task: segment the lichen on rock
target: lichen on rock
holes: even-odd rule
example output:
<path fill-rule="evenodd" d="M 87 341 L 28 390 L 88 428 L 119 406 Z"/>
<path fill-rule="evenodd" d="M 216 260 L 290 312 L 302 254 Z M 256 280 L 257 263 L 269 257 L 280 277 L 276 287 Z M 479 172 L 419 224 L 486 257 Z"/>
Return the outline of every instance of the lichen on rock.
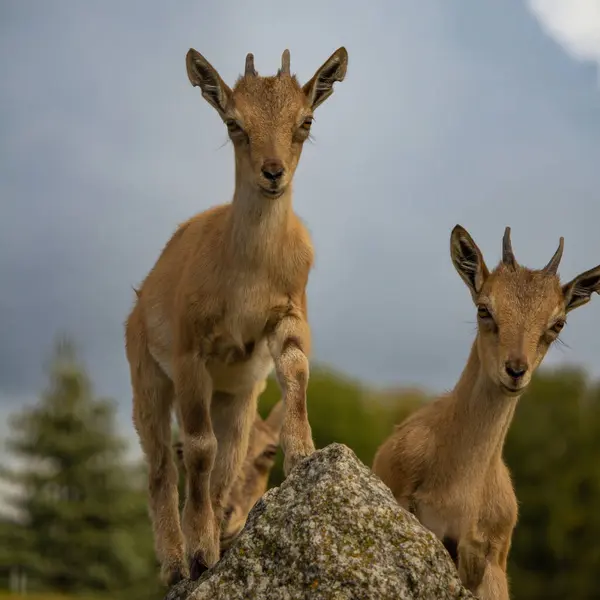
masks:
<path fill-rule="evenodd" d="M 244 530 L 219 563 L 195 582 L 185 581 L 170 590 L 165 600 L 413 600 L 417 599 L 432 600 L 468 599 L 473 597 L 462 585 L 452 561 L 440 542 L 411 515 L 399 506 L 388 488 L 343 444 L 331 444 L 298 464 L 280 487 L 271 489 L 259 500 L 250 513 Z"/>

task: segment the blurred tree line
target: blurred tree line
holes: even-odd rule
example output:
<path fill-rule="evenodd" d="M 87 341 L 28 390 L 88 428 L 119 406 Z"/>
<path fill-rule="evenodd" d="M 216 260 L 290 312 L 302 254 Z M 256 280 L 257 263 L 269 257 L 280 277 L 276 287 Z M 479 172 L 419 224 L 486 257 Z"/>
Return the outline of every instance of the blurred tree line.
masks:
<path fill-rule="evenodd" d="M 0 589 L 8 587 L 8 573 L 27 573 L 27 591 L 39 590 L 73 596 L 158 599 L 165 595 L 158 581 L 145 493 L 145 465 L 126 461 L 126 443 L 117 433 L 114 401 L 95 397 L 90 379 L 71 342 L 59 342 L 48 368 L 48 386 L 35 406 L 23 409 L 12 418 L 6 447 L 12 455 L 11 467 L 0 468 L 0 477 L 13 485 L 9 496 L 4 499 L 13 516 L 0 516 Z M 513 599 L 517 600 L 552 599 L 587 600 L 600 599 L 600 450 L 600 385 L 590 381 L 581 370 L 572 369 L 541 370 L 520 402 L 505 446 L 505 456 L 512 472 L 521 511 L 513 540 L 509 569 Z M 401 420 L 430 398 L 418 389 L 372 390 L 329 369 L 313 365 L 309 386 L 308 409 L 316 445 L 319 449 L 335 441 L 347 444 L 368 467 L 379 444 Z M 271 380 L 259 404 L 264 417 L 279 398 L 278 386 Z M 281 451 L 269 483 L 276 486 L 283 480 Z M 138 440 L 128 440 L 136 449 Z"/>

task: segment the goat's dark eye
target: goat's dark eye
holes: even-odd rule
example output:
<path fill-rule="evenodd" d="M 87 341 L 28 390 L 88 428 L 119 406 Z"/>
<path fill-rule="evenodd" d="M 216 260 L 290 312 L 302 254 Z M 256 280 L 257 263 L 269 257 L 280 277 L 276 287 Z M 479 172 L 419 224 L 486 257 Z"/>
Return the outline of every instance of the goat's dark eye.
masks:
<path fill-rule="evenodd" d="M 277 451 L 277 447 L 275 446 L 269 446 L 263 453 L 263 457 L 264 457 L 270 460 L 274 458 L 276 455 Z"/>
<path fill-rule="evenodd" d="M 561 332 L 565 325 L 566 324 L 564 320 L 559 320 L 551 327 L 551 331 L 552 331 L 557 334 Z"/>
<path fill-rule="evenodd" d="M 241 132 L 242 130 L 239 124 L 235 120 L 231 119 L 225 121 L 226 126 L 227 128 L 230 133 L 234 133 Z"/>
<path fill-rule="evenodd" d="M 302 126 L 301 127 L 306 130 L 308 130 L 310 129 L 313 122 L 313 118 L 311 117 L 307 117 L 302 124 Z"/>
<path fill-rule="evenodd" d="M 480 319 L 485 320 L 492 319 L 492 316 L 488 308 L 483 305 L 479 305 L 477 308 L 477 314 Z"/>

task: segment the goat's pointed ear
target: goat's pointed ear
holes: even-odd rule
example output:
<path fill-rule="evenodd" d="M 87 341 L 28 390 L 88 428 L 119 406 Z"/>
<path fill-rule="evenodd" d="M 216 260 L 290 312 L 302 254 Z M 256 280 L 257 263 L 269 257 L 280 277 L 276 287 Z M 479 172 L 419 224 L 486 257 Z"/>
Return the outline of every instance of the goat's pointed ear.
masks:
<path fill-rule="evenodd" d="M 469 288 L 474 301 L 478 296 L 489 273 L 481 252 L 469 233 L 461 225 L 456 225 L 451 234 L 450 249 L 452 261 L 456 269 L 463 280 Z"/>
<path fill-rule="evenodd" d="M 568 283 L 563 285 L 562 289 L 565 301 L 565 307 L 566 313 L 589 302 L 593 292 L 600 294 L 600 265 L 579 275 Z"/>
<path fill-rule="evenodd" d="M 189 79 L 193 86 L 199 86 L 202 92 L 202 96 L 222 115 L 226 109 L 228 103 L 231 97 L 231 90 L 223 81 L 214 67 L 198 52 L 191 47 L 186 56 L 186 68 Z"/>
<path fill-rule="evenodd" d="M 341 81 L 345 78 L 348 61 L 348 53 L 344 47 L 338 48 L 316 72 L 312 78 L 303 86 L 303 90 L 308 99 L 313 110 L 328 98 L 333 92 L 333 86 L 336 81 Z"/>
<path fill-rule="evenodd" d="M 280 432 L 282 426 L 285 413 L 285 408 L 283 400 L 279 400 L 274 406 L 271 410 L 268 416 L 265 421 L 271 431 L 278 436 Z"/>

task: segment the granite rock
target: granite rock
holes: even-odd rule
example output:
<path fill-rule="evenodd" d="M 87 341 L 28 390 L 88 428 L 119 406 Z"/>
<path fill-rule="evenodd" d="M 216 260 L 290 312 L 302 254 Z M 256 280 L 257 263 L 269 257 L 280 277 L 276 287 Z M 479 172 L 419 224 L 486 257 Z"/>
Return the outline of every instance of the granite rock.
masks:
<path fill-rule="evenodd" d="M 410 514 L 398 506 L 389 489 L 359 461 L 351 449 L 340 444 L 332 444 L 312 455 L 297 465 L 280 487 L 269 490 L 250 512 L 246 525 L 235 543 L 219 562 L 196 582 L 184 581 L 170 590 L 165 600 L 411 600 L 418 599 L 433 600 L 468 599 L 473 597 L 462 585 L 450 557 L 439 541 Z"/>

